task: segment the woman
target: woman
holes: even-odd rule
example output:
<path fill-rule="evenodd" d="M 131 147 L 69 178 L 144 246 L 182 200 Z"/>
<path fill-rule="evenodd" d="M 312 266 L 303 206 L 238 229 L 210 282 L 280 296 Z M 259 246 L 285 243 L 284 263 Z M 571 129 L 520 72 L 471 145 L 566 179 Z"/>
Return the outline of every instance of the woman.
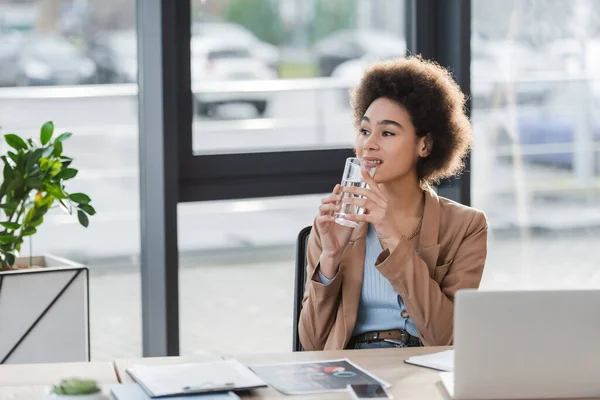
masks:
<path fill-rule="evenodd" d="M 449 72 L 435 63 L 416 57 L 378 63 L 368 70 L 351 97 L 357 131 L 355 154 L 370 166 L 377 166 L 374 177 L 362 172 L 369 188 L 347 188 L 343 190 L 364 198 L 342 198 L 340 184 L 323 200 L 313 226 L 307 251 L 308 275 L 299 326 L 299 335 L 303 348 L 308 350 L 450 345 L 453 340 L 453 301 L 457 289 L 478 288 L 483 271 L 487 249 L 487 222 L 483 213 L 436 195 L 430 186 L 460 172 L 472 138 L 471 125 L 465 113 L 465 97 Z M 364 215 L 348 215 L 346 219 L 360 223 L 354 229 L 335 224 L 333 214 L 339 209 L 341 201 L 365 207 Z"/>

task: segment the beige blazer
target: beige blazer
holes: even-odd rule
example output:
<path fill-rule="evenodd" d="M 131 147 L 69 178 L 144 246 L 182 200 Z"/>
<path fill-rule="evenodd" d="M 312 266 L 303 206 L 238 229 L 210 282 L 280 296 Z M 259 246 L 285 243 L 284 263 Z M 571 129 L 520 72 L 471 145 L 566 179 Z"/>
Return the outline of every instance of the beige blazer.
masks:
<path fill-rule="evenodd" d="M 380 254 L 375 265 L 381 274 L 388 279 L 398 294 L 402 297 L 407 310 L 416 327 L 422 341 L 427 346 L 440 346 L 453 344 L 453 301 L 457 289 L 478 288 L 482 276 L 487 252 L 487 220 L 482 212 L 438 196 L 432 191 L 426 191 L 423 220 L 418 242 L 418 253 L 406 239 L 390 254 L 387 249 Z M 362 223 L 354 231 L 341 259 L 339 271 L 330 284 L 326 286 L 319 282 L 317 270 L 322 249 L 318 228 L 313 224 L 307 251 L 308 274 L 299 325 L 299 335 L 302 346 L 307 350 L 323 350 L 344 349 L 350 339 L 356 322 L 362 286 L 366 240 L 369 225 Z"/>

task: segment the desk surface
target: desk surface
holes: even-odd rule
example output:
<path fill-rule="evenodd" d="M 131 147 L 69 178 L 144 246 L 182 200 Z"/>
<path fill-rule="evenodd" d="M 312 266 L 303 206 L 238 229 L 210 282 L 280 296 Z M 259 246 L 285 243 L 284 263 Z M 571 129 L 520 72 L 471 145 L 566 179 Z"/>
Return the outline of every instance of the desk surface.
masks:
<path fill-rule="evenodd" d="M 427 348 L 356 350 L 317 352 L 303 352 L 271 354 L 231 356 L 246 365 L 269 363 L 291 362 L 347 358 L 368 371 L 392 385 L 389 391 L 396 399 L 401 400 L 424 399 L 422 400 L 449 399 L 440 381 L 437 371 L 405 364 L 404 360 L 414 355 L 419 355 L 446 350 L 448 348 L 439 348 L 429 347 Z M 124 369 L 134 365 L 165 365 L 193 361 L 208 361 L 218 359 L 218 357 L 194 358 L 187 358 L 168 357 L 160 358 L 115 360 L 115 368 L 122 382 L 132 382 Z M 245 399 L 288 399 L 301 398 L 297 396 L 286 396 L 271 388 L 257 390 L 241 397 Z M 330 393 L 307 396 L 301 396 L 302 399 L 351 399 L 348 393 Z"/>
<path fill-rule="evenodd" d="M 440 381 L 437 371 L 405 364 L 404 360 L 412 356 L 446 350 L 447 348 L 428 348 L 365 350 L 290 353 L 255 355 L 242 355 L 232 357 L 247 365 L 255 364 L 306 361 L 347 358 L 378 377 L 393 385 L 389 390 L 396 400 L 424 400 L 449 399 Z M 130 382 L 125 369 L 135 365 L 165 365 L 198 361 L 208 361 L 220 359 L 218 356 L 198 357 L 170 357 L 115 360 L 114 364 L 108 363 L 35 364 L 29 365 L 0 365 L 0 400 L 9 399 L 40 399 L 42 394 L 53 384 L 66 377 L 76 376 L 97 379 L 107 394 L 111 384 L 118 383 L 118 376 L 124 382 Z M 242 397 L 246 399 L 351 399 L 348 393 L 321 394 L 310 396 L 284 396 L 272 388 L 257 390 Z"/>
<path fill-rule="evenodd" d="M 112 362 L 93 362 L 86 363 L 36 364 L 0 365 L 0 400 L 9 399 L 26 399 L 39 400 L 52 386 L 64 378 L 75 377 L 94 379 L 99 383 L 105 393 L 110 393 L 109 389 L 111 385 L 118 383 L 118 379 Z"/>
<path fill-rule="evenodd" d="M 0 388 L 7 386 L 51 385 L 55 384 L 65 377 L 73 377 L 88 378 L 97 380 L 100 384 L 109 384 L 118 383 L 118 379 L 112 362 L 82 362 L 80 363 L 66 363 L 54 364 L 50 363 L 28 364 L 6 364 L 0 365 Z"/>

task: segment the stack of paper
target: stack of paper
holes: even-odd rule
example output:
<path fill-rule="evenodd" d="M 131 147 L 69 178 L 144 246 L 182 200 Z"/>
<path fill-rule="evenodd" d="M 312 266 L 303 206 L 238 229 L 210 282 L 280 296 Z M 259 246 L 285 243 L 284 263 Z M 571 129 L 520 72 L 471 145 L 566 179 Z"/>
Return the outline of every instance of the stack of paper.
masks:
<path fill-rule="evenodd" d="M 454 350 L 449 350 L 445 351 L 421 356 L 414 356 L 409 358 L 405 362 L 409 364 L 425 367 L 442 371 L 451 372 L 454 370 Z"/>
<path fill-rule="evenodd" d="M 127 369 L 128 374 L 139 384 L 150 397 L 157 397 L 216 392 L 243 391 L 267 386 L 265 382 L 242 364 L 235 360 L 186 364 L 162 366 L 140 366 Z"/>

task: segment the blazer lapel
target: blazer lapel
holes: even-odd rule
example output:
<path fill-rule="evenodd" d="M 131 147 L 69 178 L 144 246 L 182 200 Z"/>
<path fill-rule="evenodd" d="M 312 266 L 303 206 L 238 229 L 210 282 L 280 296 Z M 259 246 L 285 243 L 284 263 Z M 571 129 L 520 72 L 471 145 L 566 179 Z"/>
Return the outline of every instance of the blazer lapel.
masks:
<path fill-rule="evenodd" d="M 425 200 L 423 220 L 421 231 L 419 236 L 418 253 L 420 258 L 427 264 L 430 276 L 433 277 L 440 249 L 439 238 L 440 210 L 439 199 L 436 193 L 431 189 L 425 191 Z"/>

